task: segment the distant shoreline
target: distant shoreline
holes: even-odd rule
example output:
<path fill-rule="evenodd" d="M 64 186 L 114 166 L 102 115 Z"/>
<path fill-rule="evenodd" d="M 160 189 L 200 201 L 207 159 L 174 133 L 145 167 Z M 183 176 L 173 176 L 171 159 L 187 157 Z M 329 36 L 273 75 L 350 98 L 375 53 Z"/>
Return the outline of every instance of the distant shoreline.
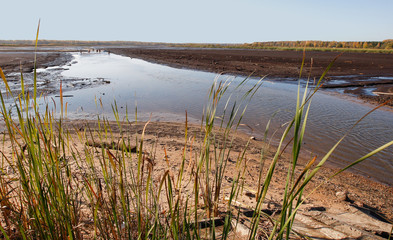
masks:
<path fill-rule="evenodd" d="M 293 41 L 271 41 L 247 43 L 179 43 L 157 42 L 124 41 L 119 40 L 113 41 L 100 41 L 92 40 L 88 41 L 84 40 L 56 40 L 40 39 L 38 43 L 38 47 L 59 47 L 63 46 L 67 47 L 78 46 L 91 47 L 104 46 L 141 47 L 163 47 L 186 48 L 219 49 L 259 49 L 285 51 L 302 51 L 305 49 L 308 51 L 345 52 L 360 53 L 393 53 L 393 39 L 388 39 L 381 41 L 325 41 L 315 40 Z M 35 40 L 0 40 L 0 47 L 35 47 Z"/>
<path fill-rule="evenodd" d="M 270 78 L 283 78 L 290 81 L 294 81 L 298 79 L 303 56 L 303 52 L 289 51 L 283 51 L 252 49 L 227 49 L 163 48 L 107 48 L 106 50 L 116 54 L 130 57 L 139 58 L 147 61 L 171 66 L 172 67 L 193 69 L 226 74 L 260 77 L 267 76 Z M 343 53 L 336 61 L 325 76 L 326 82 L 323 87 L 328 88 L 342 88 L 344 92 L 355 95 L 368 102 L 380 104 L 393 98 L 393 54 L 371 53 Z M 304 78 L 319 79 L 326 68 L 339 54 L 335 52 L 327 52 L 311 51 L 306 53 L 306 57 L 302 77 Z M 386 93 L 378 96 L 368 95 L 364 87 L 375 88 L 375 92 Z M 345 83 L 335 84 L 330 84 L 329 80 L 334 80 L 338 77 L 345 77 Z"/>

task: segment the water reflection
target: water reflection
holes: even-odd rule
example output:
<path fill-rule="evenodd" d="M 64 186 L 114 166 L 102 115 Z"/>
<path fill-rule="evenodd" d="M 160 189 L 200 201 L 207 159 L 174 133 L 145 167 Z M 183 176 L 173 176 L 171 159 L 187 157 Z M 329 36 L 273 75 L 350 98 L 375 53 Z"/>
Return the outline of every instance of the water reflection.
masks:
<path fill-rule="evenodd" d="M 75 63 L 68 67 L 62 74 L 64 78 L 103 79 L 111 83 L 97 86 L 93 88 L 75 89 L 69 88 L 67 94 L 75 96 L 67 99 L 69 116 L 79 118 L 94 118 L 96 113 L 112 114 L 112 105 L 115 99 L 120 112 L 125 114 L 127 108 L 131 118 L 137 101 L 138 115 L 142 120 L 146 120 L 152 112 L 155 121 L 183 121 L 185 109 L 193 121 L 200 119 L 207 92 L 216 76 L 215 74 L 198 71 L 171 68 L 163 65 L 153 64 L 141 60 L 128 58 L 112 54 L 99 53 L 95 54 L 75 54 Z M 329 150 L 335 143 L 354 123 L 371 109 L 370 107 L 321 92 L 313 98 L 310 117 L 308 123 L 308 130 L 305 137 L 305 148 L 320 156 Z M 268 121 L 274 113 L 278 112 L 273 121 L 273 128 L 278 128 L 292 118 L 297 94 L 297 85 L 280 82 L 273 82 L 265 81 L 261 89 L 253 98 L 243 122 L 253 129 L 253 134 L 262 134 Z M 390 141 L 393 135 L 393 112 L 379 110 L 363 120 L 351 133 L 337 150 L 330 162 L 339 166 L 344 166 L 378 146 Z M 393 148 L 389 149 L 356 167 L 356 171 L 369 175 L 385 183 L 393 184 Z M 97 102 L 100 98 L 103 104 L 103 109 L 97 108 Z M 233 82 L 240 82 L 243 78 L 235 78 Z M 258 79 L 252 79 L 248 85 L 255 83 Z"/>

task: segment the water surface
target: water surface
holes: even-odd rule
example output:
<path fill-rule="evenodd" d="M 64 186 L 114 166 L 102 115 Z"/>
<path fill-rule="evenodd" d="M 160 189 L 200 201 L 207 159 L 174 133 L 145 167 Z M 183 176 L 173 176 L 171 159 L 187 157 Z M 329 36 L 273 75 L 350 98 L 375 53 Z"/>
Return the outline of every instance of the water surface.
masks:
<path fill-rule="evenodd" d="M 192 121 L 198 121 L 201 117 L 208 90 L 217 75 L 212 73 L 183 69 L 178 69 L 156 64 L 149 63 L 145 61 L 106 53 L 96 53 L 92 54 L 74 54 L 75 62 L 60 74 L 65 79 L 79 79 L 88 82 L 100 81 L 107 84 L 97 84 L 90 87 L 81 89 L 72 84 L 65 85 L 66 94 L 72 96 L 66 99 L 68 103 L 68 116 L 72 118 L 95 118 L 97 113 L 112 116 L 112 105 L 115 99 L 119 110 L 124 115 L 127 109 L 131 119 L 137 105 L 139 120 L 147 120 L 151 114 L 153 121 L 184 121 L 186 109 Z M 308 151 L 321 157 L 336 143 L 355 122 L 372 109 L 368 106 L 323 92 L 318 92 L 313 99 L 304 146 Z M 248 107 L 243 123 L 248 125 L 247 130 L 258 137 L 263 134 L 267 121 L 276 113 L 273 122 L 273 129 L 284 130 L 281 126 L 291 120 L 297 96 L 297 84 L 269 81 L 264 81 L 263 85 L 254 97 Z M 346 138 L 329 161 L 329 163 L 341 167 L 346 165 L 379 146 L 391 140 L 393 135 L 393 113 L 385 110 L 378 110 L 364 119 Z M 355 167 L 353 171 L 366 175 L 385 183 L 393 185 L 393 147 L 390 148 Z M 234 83 L 241 82 L 242 77 L 234 77 Z M 258 79 L 252 79 L 247 86 L 251 87 Z M 103 109 L 97 106 L 101 98 Z M 222 81 L 231 76 L 221 76 Z"/>

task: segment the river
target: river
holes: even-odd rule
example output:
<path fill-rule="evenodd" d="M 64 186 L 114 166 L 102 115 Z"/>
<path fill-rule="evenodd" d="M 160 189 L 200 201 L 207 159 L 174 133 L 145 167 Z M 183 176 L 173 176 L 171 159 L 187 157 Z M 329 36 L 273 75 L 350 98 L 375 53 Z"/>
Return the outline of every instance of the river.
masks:
<path fill-rule="evenodd" d="M 62 79 L 65 92 L 69 118 L 95 119 L 98 114 L 103 114 L 110 118 L 113 116 L 111 106 L 115 100 L 120 113 L 124 116 L 127 108 L 129 118 L 133 118 L 137 105 L 138 119 L 143 121 L 148 119 L 151 115 L 153 121 L 184 121 L 186 110 L 191 122 L 198 122 L 201 118 L 204 104 L 207 98 L 207 92 L 217 75 L 207 72 L 173 68 L 136 59 L 101 52 L 99 53 L 75 53 L 72 64 L 61 68 L 44 69 L 39 71 L 56 74 L 56 80 Z M 320 159 L 345 133 L 355 122 L 373 108 L 349 97 L 342 97 L 326 92 L 320 91 L 314 96 L 304 141 L 305 156 L 318 155 Z M 248 106 L 243 122 L 247 126 L 243 129 L 259 138 L 263 135 L 267 121 L 274 115 L 271 135 L 277 128 L 279 133 L 283 131 L 285 124 L 293 117 L 298 88 L 298 84 L 288 83 L 268 79 L 263 81 L 262 86 L 253 98 Z M 329 164 L 339 167 L 343 167 L 384 143 L 393 140 L 393 111 L 381 109 L 368 116 L 353 129 L 329 160 Z M 389 185 L 393 185 L 393 146 L 354 167 L 352 171 L 375 179 Z M 233 85 L 242 81 L 244 77 L 228 76 L 218 77 L 224 81 L 229 78 L 233 81 Z M 252 79 L 247 83 L 246 88 L 256 83 L 260 79 Z M 97 103 L 101 100 L 103 108 Z M 272 140 L 278 139 L 278 134 Z"/>

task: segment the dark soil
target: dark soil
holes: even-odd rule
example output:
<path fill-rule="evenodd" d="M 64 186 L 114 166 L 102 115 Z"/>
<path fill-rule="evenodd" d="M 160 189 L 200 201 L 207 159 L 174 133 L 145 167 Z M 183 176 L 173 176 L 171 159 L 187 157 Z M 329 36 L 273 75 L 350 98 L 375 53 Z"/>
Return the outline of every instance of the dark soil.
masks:
<path fill-rule="evenodd" d="M 20 72 L 22 67 L 22 72 L 27 73 L 32 72 L 34 68 L 34 51 L 27 51 L 25 52 L 0 52 L 0 67 L 3 69 L 4 73 Z M 73 56 L 69 53 L 55 52 L 37 52 L 37 68 L 44 68 L 52 66 L 57 66 L 65 64 L 71 60 Z"/>

